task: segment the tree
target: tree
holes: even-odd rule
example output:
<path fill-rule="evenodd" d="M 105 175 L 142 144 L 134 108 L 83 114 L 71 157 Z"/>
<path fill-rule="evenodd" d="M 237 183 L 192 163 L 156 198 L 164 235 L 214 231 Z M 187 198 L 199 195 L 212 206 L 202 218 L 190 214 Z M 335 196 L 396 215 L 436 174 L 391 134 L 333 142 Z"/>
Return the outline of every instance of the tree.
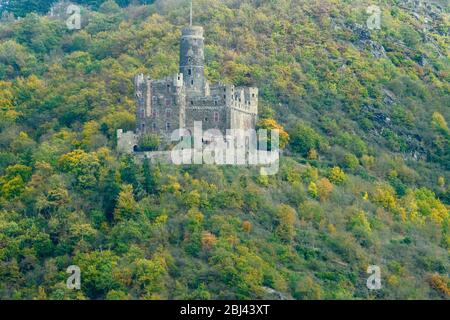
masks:
<path fill-rule="evenodd" d="M 290 133 L 291 138 L 290 141 L 290 146 L 293 151 L 298 153 L 306 157 L 311 152 L 319 150 L 322 146 L 322 138 L 314 129 L 303 123 L 299 123 Z"/>
<path fill-rule="evenodd" d="M 155 194 L 157 193 L 160 180 L 161 172 L 159 166 L 157 165 L 152 164 L 148 159 L 145 159 L 143 163 L 143 169 L 144 181 L 143 185 L 146 192 L 150 194 Z"/>
<path fill-rule="evenodd" d="M 347 178 L 344 171 L 340 168 L 336 166 L 329 170 L 328 177 L 331 182 L 338 185 L 344 183 L 347 179 Z"/>
<path fill-rule="evenodd" d="M 123 185 L 119 194 L 116 207 L 114 213 L 114 217 L 117 221 L 130 219 L 137 213 L 138 207 L 137 203 L 134 198 L 133 191 L 133 185 Z"/>
<path fill-rule="evenodd" d="M 311 197 L 316 198 L 318 197 L 318 189 L 316 183 L 311 181 L 308 187 L 308 192 Z"/>
<path fill-rule="evenodd" d="M 242 228 L 246 233 L 250 233 L 252 228 L 251 222 L 246 220 L 246 222 L 245 220 L 242 224 Z"/>
<path fill-rule="evenodd" d="M 358 159 L 355 155 L 351 154 L 346 154 L 344 157 L 344 163 L 345 167 L 351 170 L 355 170 L 358 166 L 359 165 L 359 161 Z"/>
<path fill-rule="evenodd" d="M 217 241 L 216 237 L 212 233 L 205 231 L 204 231 L 202 235 L 202 239 L 201 240 L 203 249 L 208 250 L 209 250 L 215 245 Z"/>
<path fill-rule="evenodd" d="M 277 219 L 277 226 L 275 231 L 278 236 L 283 240 L 287 242 L 292 241 L 295 235 L 295 231 L 296 213 L 295 209 L 287 205 L 280 205 L 277 209 L 277 213 L 276 217 Z"/>
<path fill-rule="evenodd" d="M 153 134 L 148 134 L 141 137 L 138 143 L 139 151 L 154 151 L 158 149 L 161 143 L 159 135 Z"/>
<path fill-rule="evenodd" d="M 444 132 L 449 133 L 450 131 L 448 127 L 447 123 L 444 117 L 441 113 L 437 112 L 434 112 L 432 116 L 432 126 Z"/>
<path fill-rule="evenodd" d="M 283 150 L 286 146 L 289 140 L 289 136 L 288 134 L 281 125 L 276 122 L 276 120 L 272 119 L 263 119 L 258 122 L 258 123 L 256 127 L 257 130 L 267 130 L 268 139 L 267 141 L 267 145 L 271 150 L 271 131 L 273 130 L 277 130 L 279 135 L 279 148 Z"/>
<path fill-rule="evenodd" d="M 326 178 L 321 178 L 317 183 L 317 192 L 318 196 L 321 201 L 325 201 L 329 199 L 329 197 L 333 190 L 333 186 L 330 181 Z"/>
<path fill-rule="evenodd" d="M 95 153 L 87 153 L 82 150 L 78 149 L 64 155 L 60 157 L 58 161 L 59 165 L 63 171 L 74 175 L 78 186 L 83 189 L 89 189 L 93 188 L 97 186 L 100 163 L 98 158 Z"/>
<path fill-rule="evenodd" d="M 94 251 L 87 253 L 80 253 L 75 256 L 74 260 L 75 264 L 79 266 L 82 273 L 82 279 L 81 284 L 83 292 L 85 292 L 88 297 L 92 299 L 103 299 L 110 290 L 116 289 L 120 286 L 113 275 L 118 265 L 118 258 L 112 251 Z"/>
<path fill-rule="evenodd" d="M 44 14 L 48 12 L 53 4 L 57 0 L 9 0 L 7 1 L 2 1 L 2 5 L 0 7 L 0 13 L 4 12 L 4 11 L 8 12 L 12 12 L 16 17 L 25 17 L 28 13 L 33 12 Z"/>

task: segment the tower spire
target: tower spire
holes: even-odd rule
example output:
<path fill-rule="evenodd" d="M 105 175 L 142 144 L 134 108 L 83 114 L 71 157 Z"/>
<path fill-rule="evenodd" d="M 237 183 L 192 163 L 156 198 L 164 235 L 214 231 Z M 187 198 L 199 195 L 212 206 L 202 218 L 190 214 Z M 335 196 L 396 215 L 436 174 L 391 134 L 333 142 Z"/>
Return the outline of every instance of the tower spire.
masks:
<path fill-rule="evenodd" d="M 190 3 L 190 27 L 192 27 L 193 15 L 193 1 L 191 0 Z"/>

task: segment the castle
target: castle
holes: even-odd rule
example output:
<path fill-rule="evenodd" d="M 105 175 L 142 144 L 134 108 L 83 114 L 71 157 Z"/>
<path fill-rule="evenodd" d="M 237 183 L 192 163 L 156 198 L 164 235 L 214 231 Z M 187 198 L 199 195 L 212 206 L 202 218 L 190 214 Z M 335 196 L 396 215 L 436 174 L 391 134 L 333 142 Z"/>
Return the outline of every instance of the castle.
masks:
<path fill-rule="evenodd" d="M 258 114 L 258 88 L 250 87 L 239 87 L 220 83 L 210 84 L 205 77 L 204 36 L 204 31 L 202 27 L 192 25 L 192 10 L 190 26 L 183 29 L 180 46 L 180 60 L 179 73 L 160 80 L 154 80 L 140 73 L 135 79 L 135 84 L 137 105 L 136 116 L 136 132 L 124 132 L 118 129 L 118 151 L 130 153 L 138 150 L 138 142 L 141 137 L 151 134 L 160 135 L 162 143 L 169 143 L 173 130 L 182 129 L 192 136 L 194 122 L 202 122 L 203 130 L 218 129 L 225 136 L 227 129 L 238 129 L 249 130 L 255 128 Z"/>

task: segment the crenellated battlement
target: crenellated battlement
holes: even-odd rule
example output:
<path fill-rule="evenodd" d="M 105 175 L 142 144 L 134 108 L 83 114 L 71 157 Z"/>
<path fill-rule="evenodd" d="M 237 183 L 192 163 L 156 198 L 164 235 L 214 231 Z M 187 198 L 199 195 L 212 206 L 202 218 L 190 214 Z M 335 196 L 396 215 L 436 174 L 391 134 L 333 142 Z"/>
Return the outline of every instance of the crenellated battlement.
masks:
<path fill-rule="evenodd" d="M 161 79 L 153 79 L 140 73 L 135 78 L 135 86 L 137 107 L 136 112 L 136 133 L 118 133 L 119 144 L 122 151 L 133 143 L 137 143 L 141 137 L 150 134 L 158 134 L 165 143 L 169 143 L 173 131 L 177 129 L 192 130 L 195 122 L 201 121 L 205 130 L 212 129 L 217 129 L 224 133 L 229 129 L 255 129 L 258 112 L 258 88 L 248 87 L 239 87 L 229 84 L 217 83 L 211 84 L 206 80 L 204 70 L 205 61 L 204 56 L 204 28 L 197 26 L 183 28 L 180 43 L 180 72 L 171 76 Z M 128 151 L 133 153 L 133 147 Z"/>

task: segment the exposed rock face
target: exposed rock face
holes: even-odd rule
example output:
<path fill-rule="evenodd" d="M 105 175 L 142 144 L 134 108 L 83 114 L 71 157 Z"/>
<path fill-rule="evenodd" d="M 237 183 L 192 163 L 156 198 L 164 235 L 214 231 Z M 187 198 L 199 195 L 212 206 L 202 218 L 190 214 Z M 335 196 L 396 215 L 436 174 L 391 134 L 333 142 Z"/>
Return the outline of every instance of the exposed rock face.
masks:
<path fill-rule="evenodd" d="M 371 53 L 374 57 L 379 59 L 382 58 L 388 58 L 384 47 L 380 44 L 376 42 L 371 40 L 368 40 L 363 42 L 366 47 Z"/>

